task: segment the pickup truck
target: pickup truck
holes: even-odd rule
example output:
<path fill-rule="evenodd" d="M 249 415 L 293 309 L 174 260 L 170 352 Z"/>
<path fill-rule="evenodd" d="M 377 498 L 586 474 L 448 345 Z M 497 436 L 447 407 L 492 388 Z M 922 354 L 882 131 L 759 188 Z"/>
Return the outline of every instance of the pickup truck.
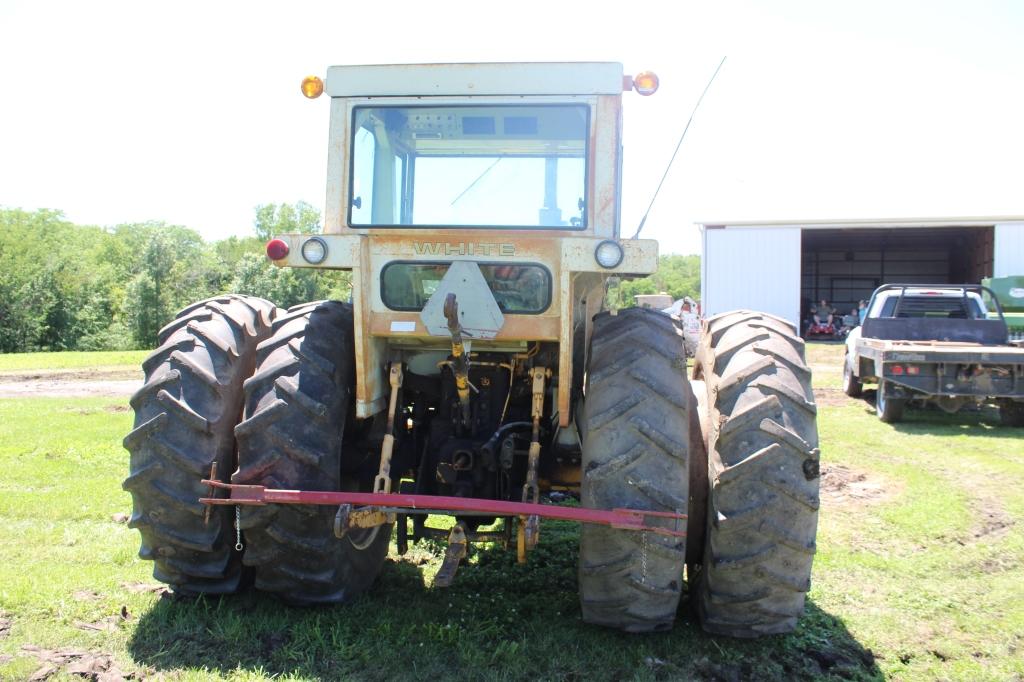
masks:
<path fill-rule="evenodd" d="M 1009 343 L 1007 325 L 998 299 L 992 291 L 980 285 L 960 285 L 886 284 L 873 293 L 863 324 L 847 336 L 843 372 L 843 385 L 846 395 L 859 396 L 865 383 L 876 383 L 876 413 L 882 421 L 892 423 L 900 421 L 907 406 L 932 403 L 947 412 L 956 412 L 966 405 L 997 404 L 1003 425 L 1024 427 L 1024 347 L 1019 343 Z M 983 294 L 995 305 L 995 314 L 990 317 Z"/>

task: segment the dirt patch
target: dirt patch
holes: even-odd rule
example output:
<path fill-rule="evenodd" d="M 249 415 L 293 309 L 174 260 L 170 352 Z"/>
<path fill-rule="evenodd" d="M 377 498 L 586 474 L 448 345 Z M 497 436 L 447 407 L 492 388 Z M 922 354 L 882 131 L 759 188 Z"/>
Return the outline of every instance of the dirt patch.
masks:
<path fill-rule="evenodd" d="M 143 383 L 138 380 L 97 381 L 93 380 L 29 380 L 18 382 L 10 382 L 7 377 L 0 377 L 0 398 L 63 397 L 126 397 L 132 395 Z"/>
<path fill-rule="evenodd" d="M 40 370 L 0 373 L 0 398 L 47 397 L 117 397 L 128 396 L 135 392 L 141 385 L 140 371 L 136 369 L 97 367 L 60 370 Z"/>
<path fill-rule="evenodd" d="M 101 682 L 117 682 L 125 680 L 138 679 L 134 673 L 126 673 L 117 668 L 111 655 L 72 648 L 66 648 L 54 650 L 44 649 L 34 645 L 23 645 L 20 651 L 38 659 L 42 665 L 30 678 L 30 682 L 40 682 L 49 678 L 62 670 L 70 675 Z"/>
<path fill-rule="evenodd" d="M 961 545 L 967 545 L 979 542 L 995 542 L 1005 536 L 1016 523 L 1016 519 L 1007 512 L 999 499 L 997 489 L 993 485 L 993 481 L 998 479 L 985 476 L 983 472 L 976 470 L 951 470 L 942 468 L 938 472 L 948 479 L 951 485 L 960 488 L 968 497 L 967 504 L 973 523 L 969 532 L 958 536 L 949 535 L 944 537 Z"/>
<path fill-rule="evenodd" d="M 112 632 L 117 630 L 120 623 L 131 619 L 131 615 L 128 611 L 126 606 L 122 606 L 118 614 L 108 616 L 96 622 L 92 622 L 74 621 L 73 626 L 81 630 L 103 632 Z"/>
<path fill-rule="evenodd" d="M 985 559 L 975 564 L 975 570 L 983 574 L 989 575 L 1018 569 L 1020 565 L 1015 559 L 1008 557 L 996 557 Z"/>
<path fill-rule="evenodd" d="M 822 466 L 820 488 L 820 494 L 824 507 L 856 507 L 876 504 L 892 497 L 896 491 L 891 483 L 877 474 L 860 471 L 841 465 L 827 464 Z"/>
<path fill-rule="evenodd" d="M 996 506 L 985 506 L 975 505 L 974 508 L 979 522 L 972 531 L 973 541 L 992 541 L 1005 535 L 1014 524 L 1014 520 L 1003 508 Z"/>
<path fill-rule="evenodd" d="M 91 368 L 36 370 L 9 372 L 0 372 L 0 382 L 13 383 L 28 381 L 39 381 L 54 380 L 77 381 L 124 380 L 139 380 L 142 372 L 138 369 L 96 367 Z"/>
<path fill-rule="evenodd" d="M 137 594 L 149 592 L 160 595 L 171 592 L 166 585 L 154 583 L 142 583 L 122 582 L 121 587 L 131 593 Z"/>
<path fill-rule="evenodd" d="M 102 595 L 93 590 L 80 590 L 73 593 L 73 596 L 76 601 L 94 601 L 102 598 Z"/>
<path fill-rule="evenodd" d="M 855 401 L 847 396 L 842 390 L 838 389 L 816 388 L 813 392 L 816 405 L 819 407 L 829 407 L 846 406 L 851 404 Z"/>

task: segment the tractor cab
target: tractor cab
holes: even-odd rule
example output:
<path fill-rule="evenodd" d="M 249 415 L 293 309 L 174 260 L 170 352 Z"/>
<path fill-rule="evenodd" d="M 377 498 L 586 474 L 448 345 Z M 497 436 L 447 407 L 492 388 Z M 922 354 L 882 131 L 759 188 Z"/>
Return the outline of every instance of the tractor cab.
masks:
<path fill-rule="evenodd" d="M 621 103 L 624 90 L 651 94 L 657 87 L 653 73 L 629 78 L 616 63 L 537 63 L 529 64 L 454 64 L 331 67 L 324 82 L 313 76 L 302 83 L 306 95 L 327 94 L 331 107 L 326 218 L 323 236 L 281 235 L 286 248 L 271 254 L 281 266 L 352 269 L 356 348 L 356 413 L 362 419 L 384 410 L 388 391 L 386 366 L 396 352 L 406 359 L 451 350 L 451 338 L 442 308 L 449 294 L 454 295 L 465 337 L 475 352 L 495 351 L 506 355 L 544 352 L 555 396 L 549 409 L 563 428 L 571 423 L 573 355 L 588 338 L 590 318 L 601 309 L 607 278 L 649 274 L 657 268 L 657 243 L 651 240 L 619 240 Z M 427 365 L 436 376 L 436 360 Z"/>

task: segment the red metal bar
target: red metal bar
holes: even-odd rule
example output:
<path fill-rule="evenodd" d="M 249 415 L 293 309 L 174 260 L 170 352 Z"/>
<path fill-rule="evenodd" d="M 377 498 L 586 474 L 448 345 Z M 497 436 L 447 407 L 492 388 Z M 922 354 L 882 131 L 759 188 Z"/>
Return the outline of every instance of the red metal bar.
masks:
<path fill-rule="evenodd" d="M 660 518 L 686 522 L 687 515 L 670 512 L 623 509 L 604 510 L 474 498 L 393 493 L 372 493 L 270 489 L 257 485 L 228 484 L 217 480 L 203 480 L 212 489 L 227 489 L 231 495 L 227 498 L 201 497 L 200 502 L 207 505 L 307 504 L 336 506 L 346 504 L 383 507 L 402 510 L 423 510 L 445 512 L 482 512 L 499 516 L 532 516 L 605 525 L 620 529 L 647 531 L 668 536 L 685 537 L 685 522 L 682 531 L 646 523 L 648 518 Z"/>

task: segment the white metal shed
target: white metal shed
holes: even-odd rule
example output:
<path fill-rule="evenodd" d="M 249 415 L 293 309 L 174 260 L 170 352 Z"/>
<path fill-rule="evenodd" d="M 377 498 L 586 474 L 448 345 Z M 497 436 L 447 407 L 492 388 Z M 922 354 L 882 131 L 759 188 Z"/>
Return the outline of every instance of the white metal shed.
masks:
<path fill-rule="evenodd" d="M 706 316 L 741 308 L 766 311 L 795 323 L 804 319 L 812 302 L 825 299 L 841 311 L 854 306 L 881 284 L 895 282 L 926 283 L 980 282 L 983 277 L 1024 275 L 1024 216 L 843 220 L 721 221 L 701 223 L 702 243 L 701 277 L 702 309 Z"/>

